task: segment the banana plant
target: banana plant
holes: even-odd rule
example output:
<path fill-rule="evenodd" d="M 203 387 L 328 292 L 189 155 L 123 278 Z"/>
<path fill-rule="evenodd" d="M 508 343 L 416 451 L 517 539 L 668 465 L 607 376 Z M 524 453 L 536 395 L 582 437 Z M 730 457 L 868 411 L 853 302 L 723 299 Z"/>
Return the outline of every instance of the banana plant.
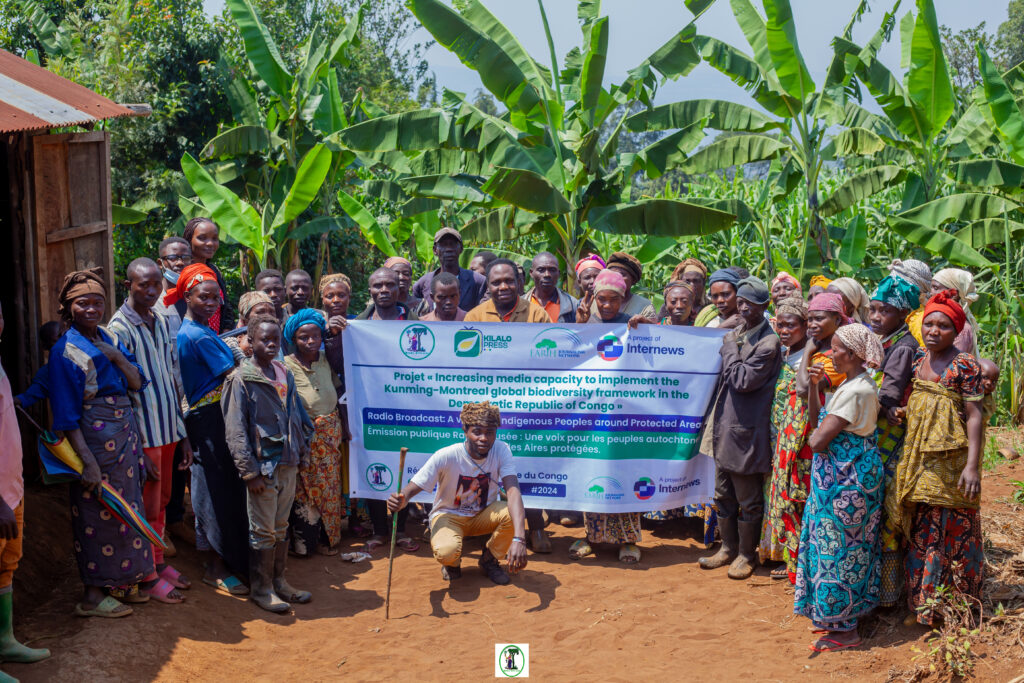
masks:
<path fill-rule="evenodd" d="M 803 242 L 807 246 L 801 259 L 801 271 L 813 268 L 824 259 L 832 258 L 833 250 L 823 218 L 840 212 L 854 202 L 897 182 L 894 177 L 877 178 L 872 182 L 859 181 L 824 200 L 819 196 L 823 164 L 841 155 L 871 155 L 881 150 L 877 136 L 839 134 L 841 149 L 828 137 L 831 126 L 850 128 L 872 116 L 849 98 L 850 78 L 840 54 L 834 57 L 821 88 L 814 83 L 798 44 L 793 13 L 788 0 L 763 0 L 764 17 L 749 0 L 730 0 L 732 11 L 752 51 L 752 56 L 714 37 L 696 34 L 691 41 L 704 61 L 745 89 L 761 109 L 721 100 L 692 100 L 656 106 L 630 117 L 625 124 L 632 130 L 679 130 L 678 135 L 695 120 L 704 120 L 707 127 L 726 133 L 681 163 L 680 169 L 690 174 L 707 174 L 754 162 L 778 159 L 782 166 L 780 176 L 789 191 L 797 182 L 805 185 L 808 215 Z M 848 37 L 867 4 L 862 2 L 842 34 Z"/>
<path fill-rule="evenodd" d="M 481 111 L 462 93 L 445 91 L 440 107 L 380 117 L 348 127 L 330 138 L 340 146 L 356 152 L 379 177 L 365 189 L 370 196 L 386 196 L 403 203 L 403 216 L 422 216 L 424 209 L 439 211 L 443 221 L 457 224 L 468 241 L 486 243 L 532 235 L 546 239 L 568 264 L 577 260 L 595 232 L 686 238 L 720 231 L 735 223 L 735 214 L 677 199 L 631 197 L 633 176 L 644 173 L 653 178 L 679 167 L 703 137 L 704 116 L 695 117 L 681 133 L 666 137 L 635 154 L 618 153 L 617 142 L 631 106 L 638 102 L 649 104 L 660 79 L 674 79 L 687 74 L 701 61 L 692 40 L 696 30 L 692 20 L 617 85 L 605 88 L 605 67 L 611 35 L 608 17 L 601 15 L 599 0 L 582 0 L 577 4 L 582 41 L 558 63 L 542 0 L 538 4 L 549 49 L 550 66 L 533 58 L 518 40 L 479 0 L 456 2 L 456 10 L 439 0 L 407 0 L 407 6 L 439 43 L 479 73 L 482 83 L 508 110 L 498 117 Z M 696 20 L 714 0 L 686 0 Z M 377 226 L 377 246 L 385 250 L 388 239 Z M 610 129 L 612 134 L 602 138 L 602 128 Z"/>
<path fill-rule="evenodd" d="M 364 10 L 362 6 L 338 35 L 329 40 L 314 29 L 303 47 L 297 68 L 291 71 L 250 0 L 226 0 L 227 9 L 239 29 L 245 49 L 247 71 L 235 77 L 226 91 L 235 122 L 206 143 L 201 154 L 202 168 L 190 157 L 181 161 L 190 185 L 178 202 L 184 216 L 194 215 L 200 208 L 211 209 L 210 201 L 228 191 L 236 195 L 236 201 L 216 202 L 226 222 L 218 222 L 228 238 L 249 247 L 262 267 L 268 263 L 287 268 L 297 261 L 299 241 L 315 235 L 325 240 L 328 232 L 349 218 L 338 214 L 337 195 L 356 156 L 325 141 L 332 134 L 373 109 L 358 94 L 354 102 L 342 102 L 336 66 L 348 64 L 348 50 L 357 43 Z"/>

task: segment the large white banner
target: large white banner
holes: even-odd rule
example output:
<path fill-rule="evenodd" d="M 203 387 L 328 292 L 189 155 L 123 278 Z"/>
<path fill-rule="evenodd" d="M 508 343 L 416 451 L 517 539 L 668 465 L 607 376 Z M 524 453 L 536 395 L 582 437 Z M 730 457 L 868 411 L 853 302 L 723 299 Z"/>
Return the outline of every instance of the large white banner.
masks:
<path fill-rule="evenodd" d="M 719 350 L 724 332 L 705 328 L 644 325 L 629 331 L 625 325 L 364 321 L 351 321 L 343 334 L 349 422 L 352 433 L 349 471 L 352 497 L 384 499 L 396 489 L 400 447 L 409 447 L 403 483 L 408 481 L 434 451 L 464 439 L 458 414 L 463 403 L 489 400 L 500 408 L 503 421 L 497 437 L 507 442 L 515 456 L 521 489 L 527 507 L 596 512 L 656 511 L 711 501 L 715 471 L 712 460 L 698 451 L 702 423 L 721 368 Z M 423 492 L 416 500 L 430 503 L 432 496 Z"/>

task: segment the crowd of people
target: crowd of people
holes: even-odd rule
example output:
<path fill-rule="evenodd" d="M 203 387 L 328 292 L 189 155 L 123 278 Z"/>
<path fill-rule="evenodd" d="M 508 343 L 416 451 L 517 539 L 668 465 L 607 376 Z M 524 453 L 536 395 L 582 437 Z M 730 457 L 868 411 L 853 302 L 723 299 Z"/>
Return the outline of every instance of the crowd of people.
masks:
<path fill-rule="evenodd" d="M 230 595 L 248 595 L 260 608 L 279 613 L 313 598 L 284 577 L 288 556 L 337 555 L 345 534 L 362 539 L 369 554 L 390 542 L 389 510 L 397 516 L 397 547 L 415 553 L 427 538 L 447 580 L 460 577 L 463 536 L 492 534 L 479 566 L 500 585 L 526 563 L 527 551 L 551 553 L 546 520 L 583 525 L 586 535 L 569 546 L 569 555 L 578 561 L 609 544 L 625 564 L 641 561 L 642 527 L 678 517 L 700 518 L 706 545 L 721 544 L 700 566 L 742 581 L 761 563 L 795 586 L 795 612 L 811 619 L 817 652 L 858 646 L 857 621 L 878 607 L 895 607 L 903 595 L 918 622 L 930 625 L 936 617 L 929 601 L 940 586 L 954 586 L 970 599 L 979 599 L 984 561 L 979 517 L 980 459 L 999 369 L 978 355 L 978 327 L 969 310 L 977 295 L 970 272 L 947 268 L 934 273 L 920 260 L 896 260 L 870 295 L 856 279 L 812 277 L 806 294 L 798 278 L 782 271 L 768 284 L 735 264 L 713 270 L 693 257 L 677 265 L 658 305 L 638 292 L 644 267 L 632 254 L 588 255 L 574 265 L 575 291 L 566 291 L 558 257 L 539 252 L 527 267 L 483 251 L 461 268 L 462 238 L 453 227 L 439 229 L 433 241 L 437 267 L 417 278 L 409 260 L 392 256 L 369 275 L 369 305 L 351 312 L 352 283 L 344 273 L 324 275 L 317 284 L 305 270 L 263 270 L 235 305 L 215 264 L 220 230 L 209 218 L 198 218 L 160 244 L 157 259 L 137 258 L 123 274 L 128 297 L 104 326 L 109 291 L 100 272 L 70 272 L 59 294 L 60 319 L 39 330 L 48 358 L 25 393 L 13 397 L 7 375 L 0 373 L 0 660 L 29 662 L 49 654 L 18 645 L 11 630 L 11 578 L 21 552 L 23 489 L 15 409 L 48 400 L 53 430 L 68 440 L 85 464 L 81 479 L 70 486 L 73 546 L 84 591 L 74 610 L 79 616 L 126 617 L 137 602 L 182 603 L 193 582 L 171 565 L 173 538 L 193 543 L 204 559 L 202 582 Z M 698 447 L 716 463 L 715 499 L 678 509 L 622 515 L 524 509 L 508 445 L 496 438 L 501 416 L 491 404 L 468 404 L 461 414 L 467 441 L 440 449 L 402 491 L 383 501 L 348 498 L 348 428 L 344 407 L 343 330 L 351 319 L 440 321 L 701 326 L 726 330 L 720 351 L 722 370 Z M 113 486 L 165 541 L 148 543 L 100 504 L 100 482 Z M 425 539 L 406 533 L 409 514 L 428 515 Z M 435 490 L 434 506 L 409 506 L 413 494 Z M 194 529 L 185 524 L 185 489 L 195 516 Z"/>

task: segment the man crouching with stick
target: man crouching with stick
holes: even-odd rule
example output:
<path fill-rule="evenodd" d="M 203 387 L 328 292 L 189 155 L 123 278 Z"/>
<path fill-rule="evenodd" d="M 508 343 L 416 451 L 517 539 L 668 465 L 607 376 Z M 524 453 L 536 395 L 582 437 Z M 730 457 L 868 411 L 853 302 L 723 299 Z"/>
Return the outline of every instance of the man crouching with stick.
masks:
<path fill-rule="evenodd" d="M 500 567 L 498 558 L 507 557 L 509 570 L 514 574 L 526 566 L 525 512 L 512 454 L 508 445 L 496 438 L 500 422 L 500 409 L 486 402 L 464 404 L 460 416 L 466 441 L 436 451 L 400 493 L 391 494 L 387 502 L 388 509 L 395 513 L 417 494 L 437 487 L 429 520 L 431 545 L 434 556 L 442 565 L 442 577 L 449 581 L 459 578 L 463 539 L 467 536 L 491 534 L 478 565 L 491 581 L 500 585 L 509 584 L 510 576 Z M 508 502 L 499 499 L 499 486 L 504 486 Z"/>

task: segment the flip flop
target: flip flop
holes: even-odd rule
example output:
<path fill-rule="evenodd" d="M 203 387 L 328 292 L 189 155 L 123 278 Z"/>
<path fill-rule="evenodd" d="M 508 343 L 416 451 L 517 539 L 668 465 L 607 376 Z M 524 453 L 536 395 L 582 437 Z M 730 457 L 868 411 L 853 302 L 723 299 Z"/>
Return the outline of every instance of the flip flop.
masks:
<path fill-rule="evenodd" d="M 365 546 L 366 551 L 371 553 L 379 548 L 383 547 L 385 542 L 383 538 L 378 536 L 373 536 L 366 541 Z"/>
<path fill-rule="evenodd" d="M 584 558 L 593 554 L 592 548 L 586 539 L 578 539 L 569 547 L 569 557 L 573 560 L 579 560 Z"/>
<path fill-rule="evenodd" d="M 419 543 L 415 542 L 411 537 L 406 536 L 395 540 L 398 547 L 409 553 L 415 553 L 420 547 Z"/>
<path fill-rule="evenodd" d="M 211 579 L 204 577 L 202 582 L 213 587 L 218 591 L 230 595 L 240 596 L 249 594 L 249 590 L 238 578 L 233 575 L 229 575 L 226 579 Z"/>
<path fill-rule="evenodd" d="M 161 578 L 151 587 L 142 589 L 142 592 L 157 601 L 167 604 L 178 604 L 184 602 L 184 597 L 178 598 L 171 597 L 171 593 L 177 589 L 165 579 Z"/>
<path fill-rule="evenodd" d="M 830 638 L 823 637 L 818 639 L 815 643 L 812 643 L 809 647 L 812 651 L 821 653 L 834 652 L 846 649 L 855 648 L 862 645 L 863 641 L 860 639 L 852 643 L 842 643 Z M 820 643 L 830 643 L 835 647 L 816 647 Z"/>
<path fill-rule="evenodd" d="M 165 565 L 164 569 L 158 572 L 160 577 L 164 579 L 174 587 L 178 589 L 185 590 L 191 588 L 191 582 L 176 569 L 169 565 Z"/>
<path fill-rule="evenodd" d="M 783 565 L 774 569 L 770 573 L 770 578 L 774 580 L 780 580 L 788 578 L 788 571 L 787 567 Z"/>
<path fill-rule="evenodd" d="M 150 599 L 149 595 L 141 592 L 137 583 L 127 589 L 121 588 L 109 588 L 109 595 L 122 603 L 137 604 L 142 604 L 147 603 Z"/>
<path fill-rule="evenodd" d="M 115 598 L 108 595 L 93 608 L 89 609 L 85 609 L 81 603 L 77 603 L 75 607 L 75 614 L 80 617 L 120 618 L 131 615 L 133 611 L 131 607 L 122 603 Z M 120 607 L 126 608 L 120 611 L 115 611 Z"/>

